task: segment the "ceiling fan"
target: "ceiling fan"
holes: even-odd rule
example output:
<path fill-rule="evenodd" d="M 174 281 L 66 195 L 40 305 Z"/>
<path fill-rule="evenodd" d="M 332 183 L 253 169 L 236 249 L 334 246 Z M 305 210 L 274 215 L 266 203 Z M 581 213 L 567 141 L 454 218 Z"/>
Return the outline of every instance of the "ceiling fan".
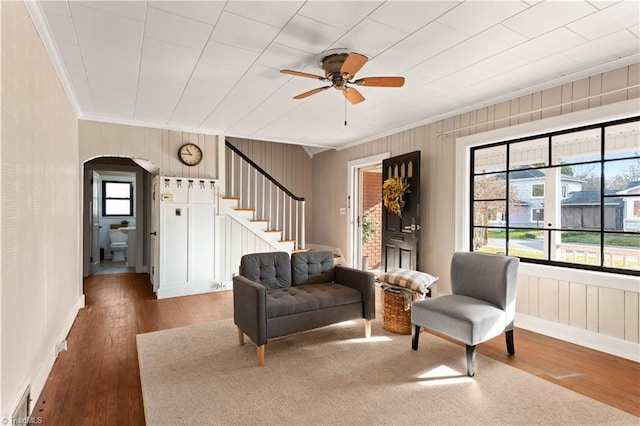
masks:
<path fill-rule="evenodd" d="M 343 49 L 333 49 L 319 55 L 318 64 L 320 68 L 324 70 L 325 76 L 323 76 L 292 70 L 280 70 L 281 73 L 310 78 L 331 83 L 330 85 L 314 89 L 295 96 L 294 99 L 303 99 L 328 89 L 332 87 L 341 91 L 346 99 L 353 104 L 357 104 L 365 100 L 364 96 L 353 86 L 382 87 L 402 87 L 405 81 L 404 77 L 392 76 L 394 77 L 367 77 L 354 79 L 355 75 L 365 64 L 369 60 L 366 56 Z"/>

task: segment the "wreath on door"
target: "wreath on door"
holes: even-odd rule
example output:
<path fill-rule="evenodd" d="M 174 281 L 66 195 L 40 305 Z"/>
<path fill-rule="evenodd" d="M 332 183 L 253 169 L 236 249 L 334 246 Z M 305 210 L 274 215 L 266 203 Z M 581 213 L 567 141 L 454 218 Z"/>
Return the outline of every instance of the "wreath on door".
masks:
<path fill-rule="evenodd" d="M 398 176 L 394 176 L 384 181 L 382 186 L 383 192 L 383 203 L 388 212 L 396 214 L 402 218 L 402 211 L 405 204 L 404 197 L 405 194 L 410 185 L 406 180 Z"/>

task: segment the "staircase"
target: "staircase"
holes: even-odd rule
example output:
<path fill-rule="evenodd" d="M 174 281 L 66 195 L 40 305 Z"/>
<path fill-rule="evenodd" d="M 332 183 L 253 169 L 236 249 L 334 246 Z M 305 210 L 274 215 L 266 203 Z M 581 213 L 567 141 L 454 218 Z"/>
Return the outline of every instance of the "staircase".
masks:
<path fill-rule="evenodd" d="M 220 213 L 225 214 L 252 232 L 276 251 L 283 251 L 290 252 L 304 250 L 305 244 L 305 227 L 304 198 L 296 196 L 235 147 L 227 141 L 226 195 L 220 202 Z"/>

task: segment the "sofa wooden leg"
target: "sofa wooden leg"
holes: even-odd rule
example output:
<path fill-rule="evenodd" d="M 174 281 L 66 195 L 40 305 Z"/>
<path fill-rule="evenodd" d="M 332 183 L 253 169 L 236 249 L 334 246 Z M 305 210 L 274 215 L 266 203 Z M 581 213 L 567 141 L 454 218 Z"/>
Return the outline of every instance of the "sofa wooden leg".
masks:
<path fill-rule="evenodd" d="M 365 338 L 370 338 L 371 336 L 371 320 L 367 319 L 365 319 Z"/>
<path fill-rule="evenodd" d="M 238 338 L 238 342 L 239 346 L 245 345 L 244 344 L 244 332 L 238 327 L 237 326 Z"/>
<path fill-rule="evenodd" d="M 265 345 L 259 345 L 261 346 L 257 346 L 257 362 L 258 366 L 264 366 L 265 360 Z"/>

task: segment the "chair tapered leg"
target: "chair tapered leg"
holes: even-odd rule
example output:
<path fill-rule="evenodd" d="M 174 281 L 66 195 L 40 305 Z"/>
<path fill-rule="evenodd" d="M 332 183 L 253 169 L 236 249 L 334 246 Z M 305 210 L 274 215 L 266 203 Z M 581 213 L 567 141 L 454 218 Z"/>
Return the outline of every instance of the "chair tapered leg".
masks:
<path fill-rule="evenodd" d="M 370 338 L 371 336 L 371 320 L 365 319 L 365 338 Z"/>
<path fill-rule="evenodd" d="M 420 326 L 416 325 L 415 324 L 412 330 L 412 349 L 417 351 L 418 347 L 420 330 Z"/>
<path fill-rule="evenodd" d="M 475 344 L 474 346 L 466 345 L 467 370 L 467 373 L 469 377 L 473 377 L 475 374 L 475 361 L 476 355 Z"/>
<path fill-rule="evenodd" d="M 511 330 L 507 330 L 505 333 L 507 351 L 509 355 L 514 355 L 515 351 L 513 333 L 513 329 Z"/>
<path fill-rule="evenodd" d="M 265 345 L 259 345 L 261 346 L 257 346 L 257 362 L 258 366 L 264 366 L 265 362 Z"/>

